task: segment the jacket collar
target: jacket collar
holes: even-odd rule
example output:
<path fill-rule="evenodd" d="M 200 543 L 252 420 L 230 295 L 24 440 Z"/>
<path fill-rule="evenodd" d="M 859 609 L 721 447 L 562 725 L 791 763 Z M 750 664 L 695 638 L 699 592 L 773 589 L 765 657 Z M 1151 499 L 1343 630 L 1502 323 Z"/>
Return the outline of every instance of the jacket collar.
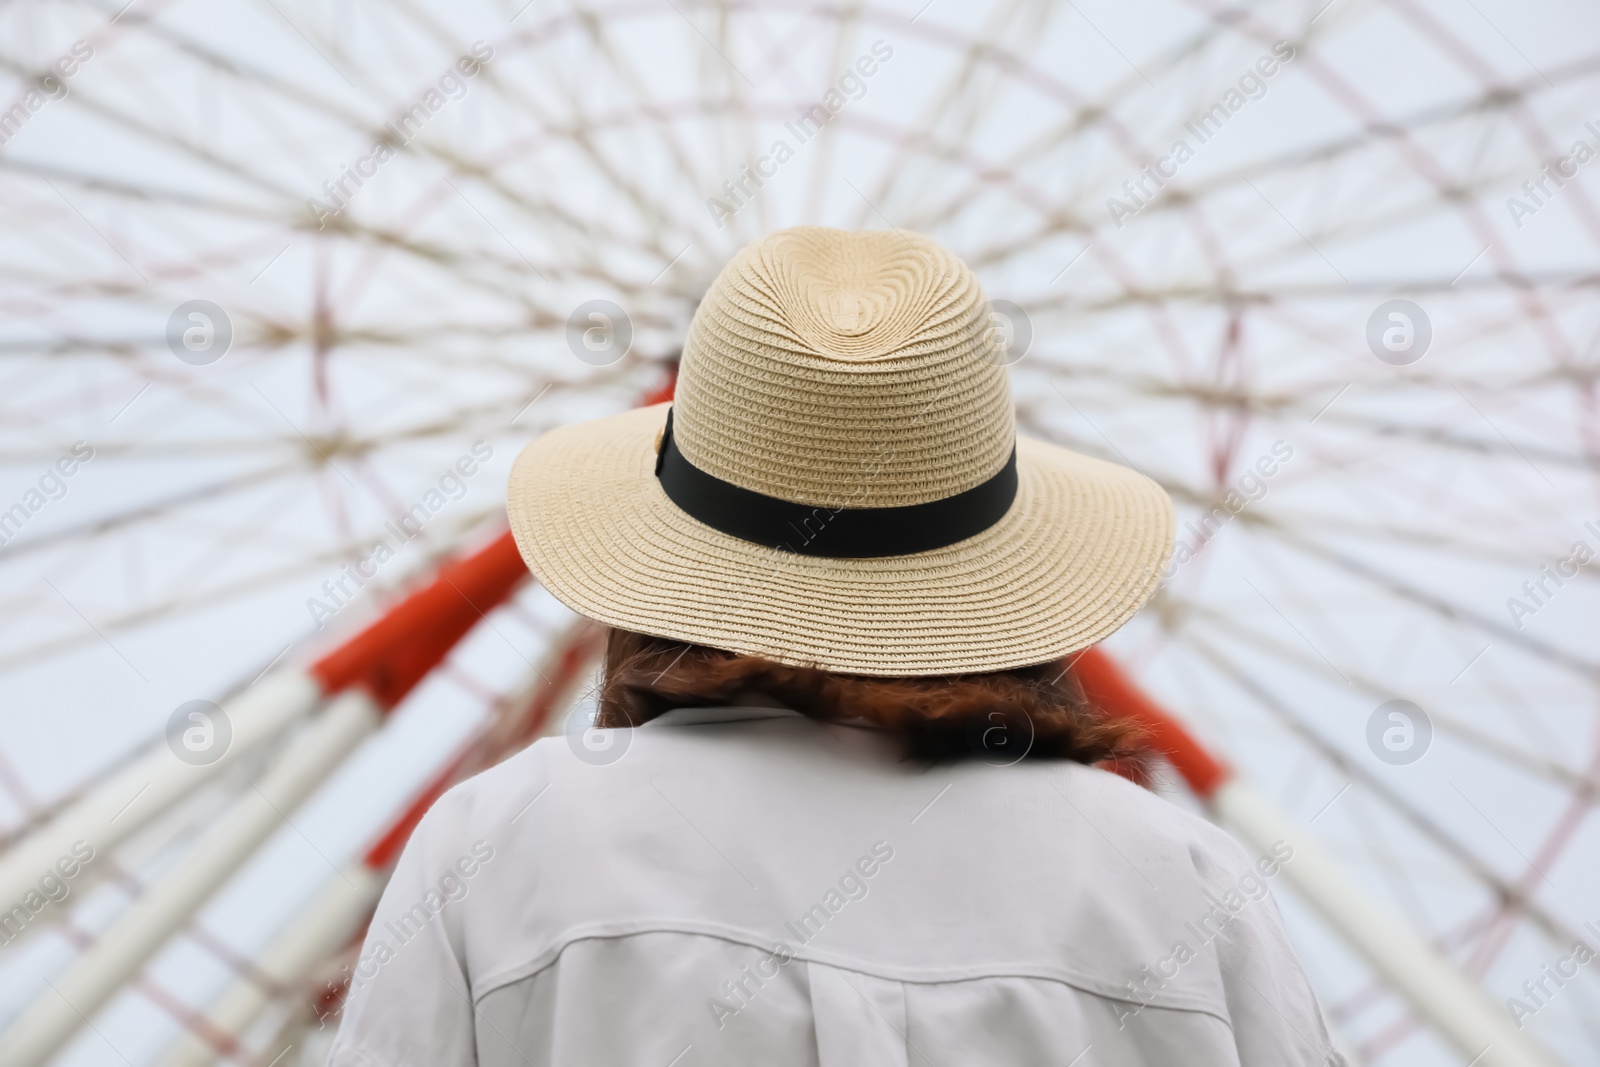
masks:
<path fill-rule="evenodd" d="M 801 717 L 801 713 L 785 707 L 742 705 L 738 706 L 680 708 L 671 710 L 643 724 L 639 728 L 684 726 Z"/>

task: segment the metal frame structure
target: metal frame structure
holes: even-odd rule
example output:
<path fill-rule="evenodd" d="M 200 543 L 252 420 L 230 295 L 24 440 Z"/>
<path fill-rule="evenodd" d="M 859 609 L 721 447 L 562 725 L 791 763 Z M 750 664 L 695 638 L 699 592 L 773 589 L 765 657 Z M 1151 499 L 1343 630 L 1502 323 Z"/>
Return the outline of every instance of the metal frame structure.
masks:
<path fill-rule="evenodd" d="M 26 368 L 6 418 L 23 438 L 8 455 L 35 469 L 91 424 L 100 464 L 236 458 L 0 549 L 0 565 L 41 565 L 53 584 L 19 580 L 3 615 L 33 621 L 0 654 L 14 670 L 315 575 L 358 553 L 366 533 L 357 505 L 401 503 L 395 483 L 422 462 L 404 450 L 444 439 L 527 436 L 564 395 L 629 400 L 640 378 L 668 358 L 709 272 L 743 239 L 789 218 L 956 235 L 992 292 L 1027 304 L 1041 342 L 1015 372 L 1023 431 L 1147 470 L 1187 509 L 1213 509 L 1253 456 L 1252 433 L 1287 433 L 1328 490 L 1309 502 L 1286 490 L 1240 513 L 1230 534 L 1289 572 L 1285 582 L 1228 596 L 1203 585 L 1215 548 L 1159 594 L 1145 618 L 1226 695 L 1195 685 L 1175 718 L 1153 704 L 1096 652 L 1077 663 L 1106 706 L 1144 717 L 1191 790 L 1249 843 L 1292 831 L 1232 766 L 1270 768 L 1229 726 L 1265 722 L 1294 757 L 1355 786 L 1321 829 L 1343 859 L 1389 877 L 1396 851 L 1445 868 L 1468 903 L 1424 940 L 1403 934 L 1303 841 L 1286 877 L 1372 969 L 1373 980 L 1328 1005 L 1335 1021 L 1388 1013 L 1359 1051 L 1377 1060 L 1425 1021 L 1476 1062 L 1538 1062 L 1482 995 L 1524 932 L 1540 953 L 1578 937 L 1543 883 L 1576 846 L 1600 790 L 1600 758 L 1515 728 L 1557 708 L 1574 739 L 1600 677 L 1593 649 L 1485 608 L 1417 562 L 1432 553 L 1514 588 L 1566 537 L 1551 497 L 1586 498 L 1600 464 L 1600 402 L 1590 337 L 1595 274 L 1571 257 L 1600 247 L 1600 208 L 1583 182 L 1562 187 L 1537 224 L 1566 227 L 1572 244 L 1552 259 L 1528 231 L 1497 232 L 1502 197 L 1552 159 L 1581 124 L 1600 58 L 1581 47 L 1536 67 L 1488 18 L 1458 21 L 1422 0 L 1239 10 L 1208 0 L 1178 0 L 1193 22 L 1124 57 L 1085 6 L 1006 0 L 958 25 L 953 9 L 776 3 L 594 4 L 556 12 L 509 3 L 493 37 L 496 55 L 465 105 L 504 123 L 492 138 L 448 137 L 441 121 L 384 174 L 394 199 L 369 192 L 322 228 L 306 223 L 304 197 L 416 87 L 435 53 L 459 53 L 456 30 L 422 4 L 386 9 L 384 33 L 354 34 L 309 4 L 261 12 L 307 64 L 277 66 L 175 19 L 160 0 L 116 13 L 70 3 L 98 57 L 23 138 L 70 114 L 145 151 L 144 170 L 8 143 L 0 168 L 10 207 L 3 354 L 68 366 L 67 383 L 29 393 Z M 325 718 L 342 693 L 369 692 L 382 719 L 492 606 L 475 573 L 446 566 L 418 600 L 308 666 L 275 669 L 224 703 L 235 737 L 216 764 L 180 765 L 158 742 L 51 809 L 35 806 L 3 757 L 0 787 L 25 815 L 0 858 L 0 900 L 13 901 L 74 840 L 116 854 L 191 811 L 196 798 L 256 782 L 319 726 L 352 743 L 372 717 L 335 732 Z M 1455 813 L 1333 732 L 1332 705 L 1288 691 L 1284 676 L 1380 702 L 1422 684 L 1349 651 L 1337 626 L 1290 600 L 1307 574 L 1339 603 L 1381 601 L 1399 625 L 1460 644 L 1461 695 L 1506 655 L 1474 704 L 1430 706 L 1441 739 L 1508 776 L 1507 792 L 1555 794 L 1517 841 L 1439 788 Z M 1292 40 L 1309 133 L 1186 176 L 1114 230 L 1104 219 L 1103 194 L 1158 160 L 1179 101 L 1208 99 L 1278 37 Z M 786 175 L 794 204 L 762 197 L 713 232 L 701 201 L 759 148 L 763 132 L 817 100 L 817 78 L 855 55 L 862 34 L 950 60 L 908 111 L 879 114 L 888 80 L 842 112 Z M 1374 364 L 1357 334 L 1373 303 L 1399 293 L 1427 304 L 1450 357 L 1399 370 Z M 237 331 L 233 355 L 214 368 L 181 367 L 145 324 L 198 294 L 226 303 Z M 206 550 L 145 594 L 80 606 L 113 554 L 137 559 L 147 531 L 186 533 L 193 523 Z M 598 294 L 627 303 L 639 332 L 629 363 L 577 369 L 561 341 L 572 304 Z M 229 964 L 259 994 L 296 999 L 279 980 L 336 942 L 360 901 L 345 900 L 311 941 Z M 1439 93 L 1394 97 L 1344 50 L 1367 19 Z M 297 526 L 293 552 L 254 555 L 257 515 L 309 486 L 327 513 L 326 539 Z M 198 1013 L 145 977 L 130 981 L 233 1061 L 251 1054 L 230 1000 Z M 184 891 L 119 875 L 158 932 L 233 865 L 190 866 Z M 86 954 L 132 976 L 157 934 L 116 934 L 116 952 L 68 924 Z M 682 44 L 683 82 L 663 89 L 629 59 L 641 36 L 650 50 Z M 206 106 L 245 98 L 265 118 L 251 140 L 217 136 Z M 1392 466 L 1389 489 L 1433 507 L 1436 519 L 1370 499 L 1349 471 Z M 438 387 L 459 371 L 494 381 L 392 413 L 391 399 Z M 43 69 L 18 36 L 0 47 L 0 68 L 26 82 Z M 1065 22 L 1089 47 L 1070 62 L 1035 46 Z M 196 410 L 233 419 L 167 440 L 163 419 Z M 1182 450 L 1142 449 L 1154 424 L 1192 425 Z M 436 529 L 429 552 L 483 527 L 482 510 Z M 494 581 L 521 581 L 504 538 L 486 551 Z M 1361 256 L 1392 230 L 1432 254 Z M 1199 722 L 1232 764 L 1210 756 L 1181 723 Z M 1081 77 L 1093 49 L 1115 69 L 1110 78 Z M 140 77 L 94 82 L 120 62 Z M 1283 103 L 1286 77 L 1251 117 Z M 1472 491 L 1449 490 L 1466 464 Z"/>

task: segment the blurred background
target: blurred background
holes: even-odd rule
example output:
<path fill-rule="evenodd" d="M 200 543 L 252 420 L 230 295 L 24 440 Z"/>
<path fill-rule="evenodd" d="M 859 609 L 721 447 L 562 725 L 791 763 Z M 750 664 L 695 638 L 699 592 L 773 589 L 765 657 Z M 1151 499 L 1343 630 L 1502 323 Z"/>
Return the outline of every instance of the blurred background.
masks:
<path fill-rule="evenodd" d="M 364 918 L 410 825 L 442 787 L 551 731 L 581 745 L 597 636 L 525 577 L 503 541 L 505 476 L 520 446 L 544 430 L 663 397 L 696 300 L 735 248 L 774 227 L 803 223 L 925 232 L 965 257 L 995 302 L 1023 432 L 1140 469 L 1169 489 L 1179 507 L 1179 553 L 1151 604 L 1105 648 L 1137 685 L 1330 852 L 1370 905 L 1402 922 L 1562 1063 L 1600 1063 L 1600 963 L 1576 962 L 1574 943 L 1600 947 L 1600 649 L 1596 648 L 1600 538 L 1600 271 L 1600 10 L 1581 2 L 1484 0 L 790 3 L 281 0 L 13 0 L 0 8 L 0 892 L 0 1031 L 65 996 L 83 1010 L 46 1058 L 58 1064 L 321 1063 Z M 1273 889 L 1339 1043 L 1354 1064 L 1468 1063 L 1345 933 L 1281 881 Z M 1206 808 L 1180 767 L 1157 784 L 1175 803 Z"/>

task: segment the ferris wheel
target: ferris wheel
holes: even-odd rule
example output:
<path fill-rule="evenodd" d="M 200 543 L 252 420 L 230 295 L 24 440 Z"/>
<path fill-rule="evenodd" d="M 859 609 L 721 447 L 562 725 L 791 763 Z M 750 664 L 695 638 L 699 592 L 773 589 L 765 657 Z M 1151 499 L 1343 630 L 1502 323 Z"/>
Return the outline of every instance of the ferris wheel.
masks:
<path fill-rule="evenodd" d="M 1291 832 L 1316 852 L 1276 893 L 1338 1042 L 1356 1064 L 1466 1064 L 1463 1003 L 1562 1063 L 1600 1062 L 1600 985 L 1573 945 L 1600 946 L 1600 835 L 1590 811 L 1600 786 L 1600 654 L 1593 641 L 1600 545 L 1600 378 L 1598 16 L 1588 9 L 1391 0 L 1261 4 L 633 2 L 73 2 L 0 8 L 0 382 L 0 482 L 1 885 L 0 950 L 0 1047 L 37 1011 L 60 1020 L 35 1063 L 312 1063 L 334 1027 L 358 932 L 410 827 L 443 788 L 553 730 L 584 744 L 582 700 L 600 637 L 528 580 L 503 534 L 504 476 L 519 446 L 545 429 L 669 396 L 676 354 L 701 292 L 736 248 L 777 226 L 804 223 L 928 233 L 970 262 L 991 296 L 1023 432 L 1142 470 L 1179 504 L 1178 552 L 1147 609 L 1079 668 L 1108 706 L 1152 717 L 1172 762 L 1155 786 L 1256 838 Z"/>

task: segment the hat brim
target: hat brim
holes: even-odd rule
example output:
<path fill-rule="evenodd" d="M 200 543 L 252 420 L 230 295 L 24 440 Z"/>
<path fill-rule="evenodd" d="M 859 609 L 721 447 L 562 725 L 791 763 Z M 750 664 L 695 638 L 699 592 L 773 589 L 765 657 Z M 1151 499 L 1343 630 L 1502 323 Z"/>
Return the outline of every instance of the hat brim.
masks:
<path fill-rule="evenodd" d="M 1125 624 L 1153 592 L 1174 544 L 1171 500 L 1158 485 L 1135 471 L 1028 438 L 1017 439 L 1018 493 L 1003 519 L 977 535 L 938 550 L 894 557 L 839 559 L 800 555 L 748 542 L 704 525 L 671 503 L 654 476 L 655 444 L 669 405 L 661 404 L 552 431 L 528 445 L 514 463 L 507 497 L 511 527 L 526 564 L 551 593 L 574 611 L 612 626 L 798 665 L 864 675 L 911 676 L 993 671 L 1050 661 L 1092 645 Z"/>

